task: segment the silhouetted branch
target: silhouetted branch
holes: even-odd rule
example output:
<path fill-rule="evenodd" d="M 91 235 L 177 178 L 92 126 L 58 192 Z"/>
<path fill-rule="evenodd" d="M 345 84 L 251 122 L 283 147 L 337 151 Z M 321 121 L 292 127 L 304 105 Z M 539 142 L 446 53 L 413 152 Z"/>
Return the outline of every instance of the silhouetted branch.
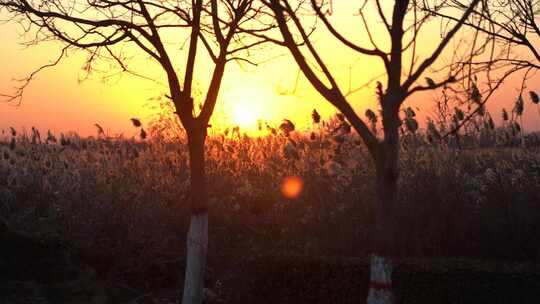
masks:
<path fill-rule="evenodd" d="M 495 39 L 499 42 L 499 47 L 506 49 L 506 58 L 510 64 L 515 58 L 510 57 L 512 53 L 511 49 L 516 46 L 524 47 L 532 57 L 526 58 L 520 58 L 520 61 L 528 61 L 531 67 L 537 68 L 540 62 L 540 52 L 538 49 L 537 42 L 540 37 L 540 30 L 537 19 L 540 18 L 539 10 L 535 6 L 537 1 L 529 0 L 509 0 L 500 3 L 496 1 L 486 1 L 482 7 L 474 10 L 473 15 L 478 19 L 484 21 L 480 23 L 465 22 L 465 25 Z M 439 12 L 430 12 L 446 19 L 455 21 L 455 17 L 447 14 L 443 14 Z M 460 1 L 453 1 L 455 8 L 463 10 L 467 7 Z"/>
<path fill-rule="evenodd" d="M 18 79 L 19 82 L 22 82 L 22 84 L 16 88 L 15 93 L 10 95 L 4 94 L 0 94 L 0 98 L 1 97 L 7 98 L 4 101 L 11 104 L 15 101 L 15 106 L 19 106 L 21 104 L 25 90 L 35 78 L 38 74 L 44 70 L 49 68 L 54 67 L 59 64 L 66 55 L 69 46 L 65 46 L 61 51 L 59 56 L 55 60 L 48 64 L 43 65 L 39 67 L 30 73 L 28 77 L 22 79 Z"/>
<path fill-rule="evenodd" d="M 321 11 L 321 6 L 317 5 L 316 0 L 311 0 L 312 6 L 317 15 L 323 22 L 332 35 L 335 37 L 345 45 L 354 50 L 360 53 L 368 55 L 375 55 L 380 57 L 386 64 L 387 60 L 386 54 L 377 48 L 373 49 L 367 49 L 357 45 L 353 43 L 342 35 L 335 29 L 326 16 L 326 14 Z M 371 37 L 371 34 L 367 35 Z M 367 26 L 365 27 L 369 30 Z"/>
<path fill-rule="evenodd" d="M 461 17 L 454 26 L 439 44 L 439 45 L 432 54 L 432 55 L 424 60 L 413 74 L 404 82 L 403 86 L 406 90 L 411 87 L 412 84 L 417 81 L 420 76 L 424 73 L 426 69 L 434 63 L 438 58 L 446 47 L 450 41 L 459 30 L 464 24 L 480 1 L 481 0 L 474 0 L 470 5 L 469 3 L 469 8 L 465 11 Z"/>

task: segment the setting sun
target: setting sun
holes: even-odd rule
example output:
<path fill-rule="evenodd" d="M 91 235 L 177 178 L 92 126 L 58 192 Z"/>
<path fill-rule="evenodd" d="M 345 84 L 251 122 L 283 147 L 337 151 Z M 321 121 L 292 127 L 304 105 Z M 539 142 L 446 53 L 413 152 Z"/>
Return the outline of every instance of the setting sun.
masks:
<path fill-rule="evenodd" d="M 250 79 L 243 79 L 243 81 L 246 85 L 246 87 L 239 87 L 231 88 L 225 91 L 222 101 L 223 102 L 222 113 L 221 115 L 225 118 L 223 122 L 227 125 L 239 126 L 244 131 L 251 133 L 257 133 L 258 121 L 272 119 L 269 115 L 270 110 L 269 108 L 271 104 L 270 99 L 274 97 L 269 92 L 255 85 L 250 85 Z"/>
<path fill-rule="evenodd" d="M 250 127 L 255 125 L 257 120 L 258 119 L 253 111 L 245 107 L 241 106 L 240 106 L 234 109 L 233 118 L 233 120 L 234 124 L 235 124 L 242 127 Z"/>

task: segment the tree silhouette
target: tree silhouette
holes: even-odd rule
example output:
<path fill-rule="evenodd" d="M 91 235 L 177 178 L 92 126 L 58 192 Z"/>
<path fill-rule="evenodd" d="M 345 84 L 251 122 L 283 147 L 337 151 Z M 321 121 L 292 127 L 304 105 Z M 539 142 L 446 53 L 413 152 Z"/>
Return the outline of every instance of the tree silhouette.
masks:
<path fill-rule="evenodd" d="M 433 90 L 448 86 L 455 82 L 465 80 L 469 75 L 463 75 L 465 65 L 470 59 L 483 51 L 483 46 L 472 44 L 459 44 L 462 46 L 469 46 L 470 51 L 464 52 L 465 56 L 457 58 L 454 64 L 448 64 L 440 69 L 439 76 L 443 75 L 441 80 L 427 79 L 425 84 L 418 83 L 426 73 L 439 59 L 481 1 L 477 0 L 469 1 L 465 10 L 456 17 L 454 22 L 447 24 L 447 30 L 443 32 L 440 42 L 428 56 L 420 60 L 417 43 L 423 39 L 432 39 L 421 31 L 436 17 L 430 11 L 440 12 L 450 8 L 448 1 L 424 1 L 406 0 L 392 1 L 390 14 L 383 5 L 390 4 L 379 0 L 366 0 L 361 2 L 357 15 L 364 30 L 359 32 L 371 43 L 371 47 L 365 47 L 348 38 L 335 27 L 330 16 L 332 12 L 332 1 L 316 1 L 263 0 L 272 11 L 283 39 L 282 43 L 286 46 L 307 79 L 319 93 L 342 113 L 361 137 L 369 150 L 376 167 L 376 190 L 379 200 L 376 206 L 376 221 L 372 248 L 370 288 L 367 303 L 393 303 L 394 297 L 392 292 L 391 279 L 393 268 L 390 258 L 396 256 L 399 250 L 394 241 L 399 229 L 395 224 L 397 217 L 400 137 L 399 130 L 401 122 L 399 115 L 401 107 L 406 99 L 417 92 Z M 379 139 L 366 123 L 354 110 L 331 70 L 322 57 L 317 44 L 310 35 L 314 29 L 306 24 L 303 17 L 310 14 L 314 15 L 338 43 L 360 55 L 378 58 L 384 64 L 386 84 L 378 83 L 377 94 L 382 117 L 383 138 Z M 375 18 L 383 25 L 383 32 L 374 33 L 369 22 Z M 381 35 L 390 42 L 388 50 L 381 48 L 377 44 Z M 376 14 L 366 15 L 367 4 L 373 4 Z M 410 55 L 406 61 L 405 53 Z"/>
<path fill-rule="evenodd" d="M 522 100 L 526 84 L 535 71 L 540 70 L 540 51 L 539 47 L 540 29 L 538 22 L 540 18 L 540 7 L 538 1 L 528 0 L 506 0 L 502 1 L 483 1 L 481 6 L 475 7 L 471 14 L 471 18 L 463 23 L 478 36 L 484 35 L 490 43 L 490 56 L 470 62 L 471 68 L 487 70 L 492 81 L 487 83 L 490 94 L 509 76 L 517 72 L 523 72 L 519 92 L 519 96 L 516 102 L 518 105 Z M 454 133 L 467 124 L 474 115 L 482 112 L 486 100 L 481 103 L 460 122 L 454 128 L 449 134 Z M 438 11 L 428 6 L 427 10 L 432 14 L 449 21 L 458 22 L 456 16 Z M 459 11 L 468 11 L 469 7 L 467 2 L 458 0 L 449 2 L 451 7 Z M 528 94 L 533 104 L 538 104 L 537 93 L 530 90 Z M 498 73 L 490 73 L 495 70 Z M 498 78 L 497 82 L 492 80 Z"/>
<path fill-rule="evenodd" d="M 56 60 L 34 70 L 13 95 L 3 95 L 9 101 L 20 102 L 25 88 L 40 70 L 57 65 L 71 49 L 84 50 L 89 54 L 85 68 L 88 72 L 94 69 L 94 63 L 99 60 L 113 60 L 120 68 L 121 72 L 145 77 L 130 66 L 123 47 L 128 46 L 149 57 L 161 67 L 168 84 L 168 96 L 187 134 L 190 160 L 191 196 L 191 213 L 190 226 L 187 238 L 187 262 L 182 303 L 201 303 L 203 296 L 203 280 L 206 264 L 208 236 L 208 196 L 205 179 L 205 163 L 204 148 L 208 124 L 214 110 L 227 62 L 234 61 L 251 62 L 247 55 L 249 50 L 266 42 L 260 34 L 273 27 L 257 21 L 261 10 L 261 4 L 253 0 L 181 0 L 175 1 L 145 0 L 63 1 L 47 0 L 39 1 L 11 0 L 0 0 L 0 10 L 8 14 L 9 21 L 21 23 L 27 34 L 33 35 L 30 45 L 52 40 L 62 43 L 64 47 Z M 194 106 L 193 85 L 196 70 L 202 68 L 197 63 L 196 57 L 205 55 L 198 51 L 201 46 L 212 64 L 210 81 L 199 112 Z M 171 39 L 182 45 L 187 40 L 187 55 L 181 60 L 174 59 L 182 53 L 168 44 Z M 177 67 L 183 60 L 183 76 Z M 209 71 L 208 67 L 204 64 L 204 70 Z"/>
<path fill-rule="evenodd" d="M 505 0 L 503 1 L 486 1 L 484 5 L 473 10 L 472 15 L 477 22 L 465 22 L 466 25 L 482 33 L 492 36 L 495 41 L 499 42 L 500 54 L 495 60 L 533 69 L 540 69 L 540 50 L 538 44 L 538 39 L 540 39 L 540 28 L 538 22 L 540 18 L 540 7 L 538 1 L 528 0 Z M 453 1 L 453 7 L 462 10 L 466 9 L 467 5 L 461 1 Z M 434 12 L 433 13 L 450 20 L 455 20 L 455 16 Z"/>

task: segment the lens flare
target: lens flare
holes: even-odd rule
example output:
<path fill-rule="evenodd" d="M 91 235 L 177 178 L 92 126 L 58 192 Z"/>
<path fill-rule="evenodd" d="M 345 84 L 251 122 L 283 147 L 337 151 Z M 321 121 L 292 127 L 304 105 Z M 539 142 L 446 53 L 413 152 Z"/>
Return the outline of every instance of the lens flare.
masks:
<path fill-rule="evenodd" d="M 300 177 L 296 176 L 292 176 L 285 178 L 282 184 L 281 189 L 282 193 L 286 198 L 291 199 L 295 199 L 299 197 L 303 189 L 304 184 L 302 179 Z"/>

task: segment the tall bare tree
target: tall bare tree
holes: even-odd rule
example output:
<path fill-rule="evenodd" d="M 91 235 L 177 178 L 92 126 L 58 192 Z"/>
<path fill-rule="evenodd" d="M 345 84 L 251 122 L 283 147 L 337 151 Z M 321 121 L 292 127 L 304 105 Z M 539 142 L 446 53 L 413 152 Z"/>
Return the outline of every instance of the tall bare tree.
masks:
<path fill-rule="evenodd" d="M 306 78 L 317 91 L 343 114 L 364 141 L 376 166 L 376 190 L 379 200 L 376 206 L 376 222 L 372 247 L 370 288 L 367 299 L 367 303 L 394 303 L 391 281 L 393 269 L 391 258 L 397 255 L 399 250 L 395 245 L 395 238 L 398 232 L 395 222 L 397 218 L 400 138 L 399 129 L 401 122 L 399 114 L 403 104 L 409 97 L 418 92 L 438 89 L 464 79 L 462 62 L 466 62 L 468 57 L 476 55 L 482 50 L 473 44 L 469 44 L 471 50 L 453 64 L 444 65 L 437 74 L 441 80 L 423 79 L 430 68 L 434 67 L 450 44 L 481 1 L 477 0 L 468 1 L 466 9 L 455 17 L 455 22 L 447 23 L 437 46 L 424 58 L 419 58 L 420 53 L 417 47 L 420 40 L 435 38 L 423 32 L 425 27 L 432 26 L 435 16 L 428 11 L 441 11 L 450 7 L 449 1 L 433 1 L 401 0 L 392 1 L 366 0 L 359 2 L 359 10 L 351 13 L 359 17 L 359 36 L 364 37 L 372 45 L 366 46 L 357 43 L 358 39 L 348 37 L 337 28 L 331 19 L 332 7 L 332 0 L 310 0 L 304 1 L 282 0 L 263 0 L 272 11 L 283 39 L 282 43 L 286 46 Z M 306 21 L 305 14 L 311 14 L 335 40 L 327 43 L 336 43 L 355 52 L 360 56 L 368 56 L 376 58 L 382 62 L 384 66 L 386 83 L 377 84 L 377 94 L 382 117 L 383 138 L 378 138 L 351 105 L 346 93 L 340 87 L 336 76 L 321 54 L 320 48 L 310 35 L 314 29 Z M 384 29 L 375 33 L 372 27 L 375 17 Z M 381 36 L 389 42 L 389 46 L 385 49 L 379 46 Z M 373 12 L 368 16 L 367 8 L 370 4 Z"/>
<path fill-rule="evenodd" d="M 90 71 L 97 60 L 113 60 L 121 71 L 143 77 L 144 66 L 130 66 L 128 58 L 133 55 L 124 49 L 143 54 L 160 67 L 167 81 L 170 100 L 187 134 L 191 175 L 191 217 L 187 240 L 187 260 L 182 304 L 202 303 L 208 239 L 208 196 L 205 179 L 205 154 L 204 150 L 208 124 L 214 110 L 227 63 L 233 60 L 250 62 L 247 51 L 264 43 L 267 39 L 258 39 L 259 35 L 272 27 L 257 21 L 261 4 L 253 0 L 177 0 L 173 1 L 149 0 L 93 0 L 83 1 L 69 0 L 65 1 L 45 0 L 0 0 L 0 12 L 7 13 L 10 22 L 18 22 L 33 38 L 27 44 L 35 44 L 47 41 L 58 41 L 64 46 L 57 60 L 34 71 L 13 95 L 2 95 L 10 101 L 20 101 L 27 86 L 40 70 L 57 65 L 71 49 L 83 50 L 88 53 L 86 68 Z M 196 109 L 193 94 L 193 85 L 195 77 L 199 71 L 210 71 L 210 82 L 203 97 L 200 109 Z M 197 57 L 208 57 L 212 67 L 197 65 Z M 187 41 L 187 51 L 181 52 L 177 47 Z M 200 46 L 205 49 L 204 53 L 199 52 Z"/>

